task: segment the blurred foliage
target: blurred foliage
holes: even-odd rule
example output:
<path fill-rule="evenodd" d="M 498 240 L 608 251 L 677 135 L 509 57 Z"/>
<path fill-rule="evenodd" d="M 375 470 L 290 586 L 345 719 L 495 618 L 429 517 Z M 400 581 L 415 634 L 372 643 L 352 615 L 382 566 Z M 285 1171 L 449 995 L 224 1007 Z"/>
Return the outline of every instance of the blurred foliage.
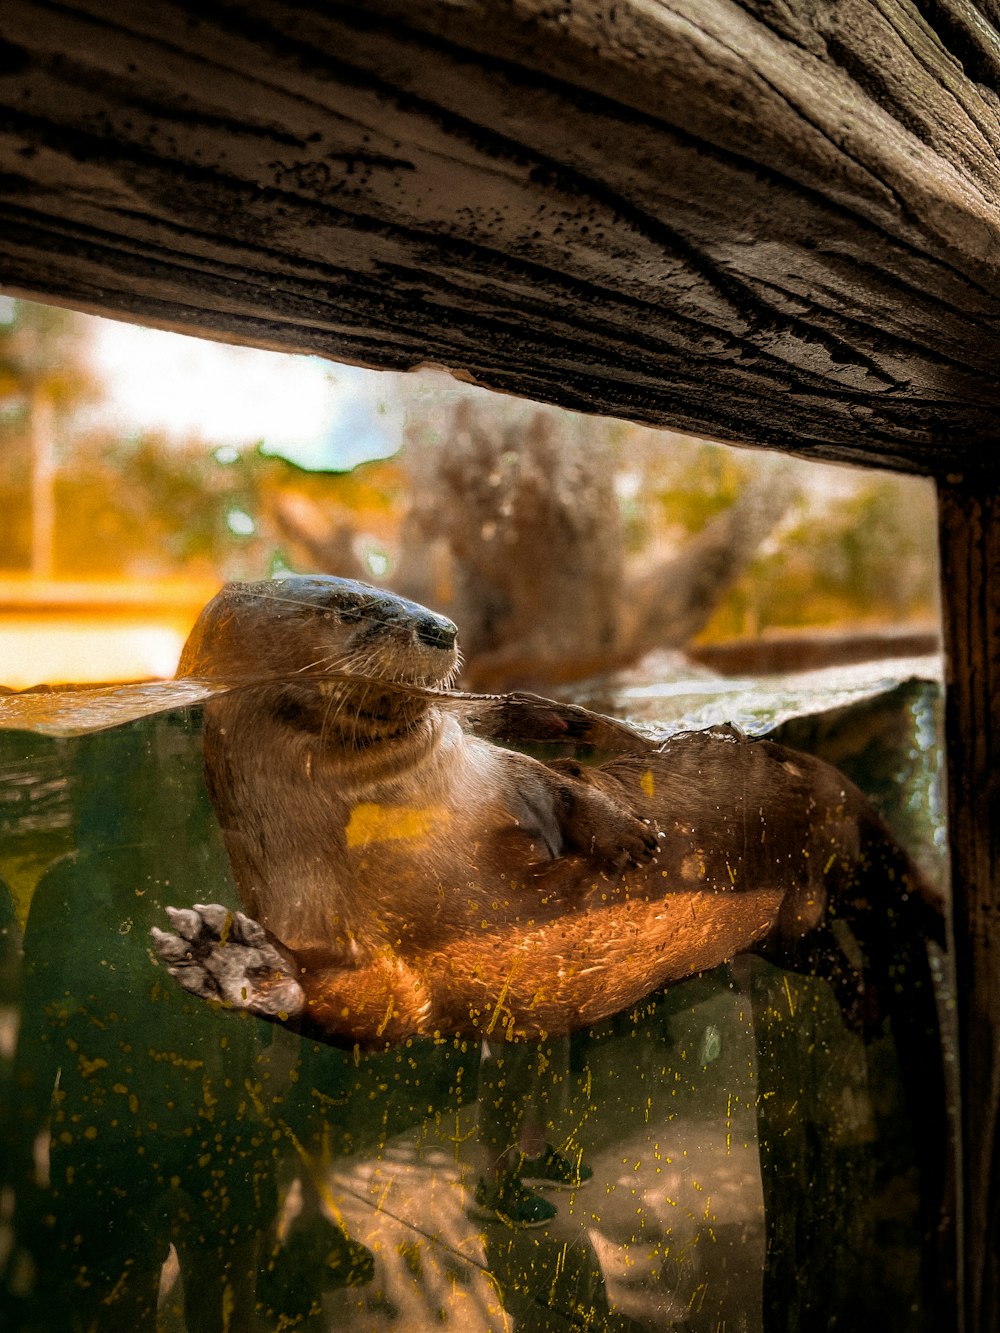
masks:
<path fill-rule="evenodd" d="M 889 623 L 932 620 L 937 608 L 936 498 L 930 484 L 911 477 L 868 473 L 858 476 L 849 491 L 829 497 L 820 510 L 811 494 L 803 493 L 782 528 L 771 537 L 728 596 L 701 637 L 706 640 L 753 634 L 770 627 L 825 626 L 856 622 Z"/>
<path fill-rule="evenodd" d="M 75 312 L 5 298 L 0 305 L 0 503 L 7 519 L 0 534 L 0 567 L 27 568 L 31 560 L 32 420 L 44 417 L 59 428 L 75 411 L 100 396 L 102 390 L 87 362 L 88 318 Z"/>
<path fill-rule="evenodd" d="M 153 433 L 123 441 L 97 436 L 77 443 L 72 472 L 61 475 L 57 489 L 60 523 L 56 565 L 62 574 L 149 577 L 261 578 L 296 563 L 284 549 L 274 514 L 284 494 L 291 492 L 354 514 L 391 511 L 399 489 L 394 464 L 371 464 L 340 475 L 316 475 L 263 452 L 258 443 L 241 450 L 191 440 L 182 450 Z"/>
<path fill-rule="evenodd" d="M 88 363 L 89 320 L 84 315 L 22 301 L 5 301 L 0 312 L 0 504 L 8 518 L 0 533 L 0 569 L 17 573 L 29 569 L 31 532 L 30 417 L 35 393 L 47 393 L 55 408 L 57 473 L 54 490 L 58 522 L 54 565 L 59 577 L 192 578 L 260 578 L 289 563 L 273 515 L 282 495 L 290 491 L 351 515 L 389 515 L 400 506 L 399 468 L 394 462 L 364 465 L 344 474 L 314 474 L 262 451 L 259 440 L 238 448 L 192 437 L 180 444 L 155 431 L 118 435 L 91 427 L 79 410 L 106 393 Z"/>
<path fill-rule="evenodd" d="M 178 442 L 152 432 L 117 435 L 95 427 L 83 409 L 107 392 L 88 364 L 89 319 L 76 313 L 3 298 L 0 302 L 0 503 L 8 519 L 0 532 L 0 571 L 27 572 L 31 553 L 31 470 L 30 425 L 33 397 L 45 393 L 54 409 L 57 528 L 54 567 L 56 577 L 190 578 L 258 578 L 283 568 L 317 567 L 325 549 L 337 564 L 331 533 L 370 577 L 392 576 L 421 444 L 443 430 L 455 392 L 413 376 L 406 386 L 410 427 L 401 455 L 340 474 L 309 472 L 263 451 L 261 440 L 237 448 L 198 438 Z M 936 612 L 936 527 L 932 486 L 916 479 L 790 461 L 800 491 L 791 511 L 717 609 L 702 640 L 754 634 L 770 626 L 814 626 L 932 619 Z M 628 559 L 635 567 L 677 549 L 735 501 L 760 463 L 760 455 L 609 420 L 599 466 L 613 470 Z M 324 530 L 310 533 L 301 516 L 322 515 Z M 499 417 L 519 406 L 493 398 Z M 580 419 L 567 414 L 570 440 Z"/>
<path fill-rule="evenodd" d="M 699 639 L 709 641 L 755 635 L 765 629 L 933 621 L 937 614 L 937 541 L 936 502 L 932 485 L 922 479 L 890 473 L 826 466 L 790 457 L 785 463 L 795 479 L 796 497 L 788 513 L 723 600 Z M 641 561 L 661 543 L 682 544 L 735 502 L 760 464 L 760 454 L 637 427 L 627 427 L 615 446 L 629 554 Z"/>
<path fill-rule="evenodd" d="M 752 474 L 756 457 L 700 440 L 633 427 L 620 443 L 620 454 L 624 468 L 635 469 L 636 475 L 632 485 L 639 493 L 631 502 L 630 549 L 639 554 L 664 531 L 677 540 L 701 531 L 715 517 L 733 504 Z"/>
<path fill-rule="evenodd" d="M 28 411 L 32 392 L 41 386 L 61 411 L 69 411 L 98 396 L 102 390 L 89 367 L 87 358 L 88 318 L 76 312 L 23 301 L 5 300 L 0 315 L 0 409 L 5 417 Z"/>

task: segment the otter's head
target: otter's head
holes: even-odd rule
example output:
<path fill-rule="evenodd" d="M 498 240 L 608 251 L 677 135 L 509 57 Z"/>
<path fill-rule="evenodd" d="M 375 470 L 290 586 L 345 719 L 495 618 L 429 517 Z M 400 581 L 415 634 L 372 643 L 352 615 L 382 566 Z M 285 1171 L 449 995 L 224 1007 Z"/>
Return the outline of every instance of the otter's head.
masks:
<path fill-rule="evenodd" d="M 178 676 L 236 679 L 275 677 L 304 677 L 342 674 L 406 685 L 435 687 L 449 684 L 459 665 L 455 625 L 446 618 L 390 592 L 350 580 L 320 575 L 290 575 L 264 582 L 227 584 L 203 609 L 185 645 L 177 672 Z"/>

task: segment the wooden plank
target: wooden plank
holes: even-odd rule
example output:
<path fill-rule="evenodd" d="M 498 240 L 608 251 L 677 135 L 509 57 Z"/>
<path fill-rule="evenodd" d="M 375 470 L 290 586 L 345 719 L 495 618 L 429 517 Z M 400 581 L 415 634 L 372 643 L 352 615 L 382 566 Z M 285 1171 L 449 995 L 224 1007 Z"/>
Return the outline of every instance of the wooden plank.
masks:
<path fill-rule="evenodd" d="M 1000 477 L 989 485 L 956 476 L 940 487 L 942 577 L 945 596 L 944 625 L 947 665 L 946 723 L 957 1003 L 959 1020 L 963 1146 L 964 1232 L 963 1245 L 967 1333 L 990 1333 L 1000 1325 L 1000 971 L 1000 619 Z"/>
<path fill-rule="evenodd" d="M 502 391 L 818 457 L 931 472 L 991 462 L 1000 394 L 1000 116 L 996 12 L 969 0 L 855 0 L 806 5 L 738 0 L 590 1 L 554 5 L 545 0 L 388 0 L 306 7 L 279 0 L 159 0 L 128 6 L 108 0 L 6 0 L 0 67 L 0 260 L 8 289 L 188 331 L 394 368 L 435 361 Z"/>

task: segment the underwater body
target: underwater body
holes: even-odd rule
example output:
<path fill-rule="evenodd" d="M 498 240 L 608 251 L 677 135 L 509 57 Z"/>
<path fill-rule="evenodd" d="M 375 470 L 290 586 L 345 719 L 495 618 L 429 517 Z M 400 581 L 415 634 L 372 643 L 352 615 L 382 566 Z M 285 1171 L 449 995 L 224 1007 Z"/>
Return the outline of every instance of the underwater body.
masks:
<path fill-rule="evenodd" d="M 469 1217 L 469 1184 L 480 1145 L 514 1124 L 496 1051 L 468 1038 L 420 1038 L 388 1051 L 338 1050 L 187 997 L 154 962 L 148 938 L 169 903 L 238 902 L 202 776 L 200 702 L 72 736 L 4 731 L 2 871 L 6 890 L 4 1158 L 12 1192 L 4 1299 L 17 1327 L 82 1326 L 133 1328 L 158 1316 L 163 1327 L 220 1327 L 234 1314 L 242 1326 L 429 1327 L 451 1319 L 464 1328 L 790 1328 L 850 1317 L 852 1327 L 914 1328 L 905 1294 L 919 1288 L 919 1170 L 889 1031 L 867 1042 L 845 1024 L 830 985 L 750 955 L 691 978 L 540 1052 L 530 1083 L 562 1150 L 580 1154 L 593 1173 L 584 1186 L 556 1196 L 557 1211 L 545 1227 L 527 1230 Z M 655 732 L 732 719 L 759 733 L 781 717 L 783 741 L 828 755 L 877 801 L 897 833 L 932 869 L 942 841 L 936 801 L 935 684 L 841 672 L 842 694 L 804 678 L 779 689 L 755 691 L 753 717 L 741 716 L 736 692 L 707 698 L 708 682 L 618 701 Z"/>

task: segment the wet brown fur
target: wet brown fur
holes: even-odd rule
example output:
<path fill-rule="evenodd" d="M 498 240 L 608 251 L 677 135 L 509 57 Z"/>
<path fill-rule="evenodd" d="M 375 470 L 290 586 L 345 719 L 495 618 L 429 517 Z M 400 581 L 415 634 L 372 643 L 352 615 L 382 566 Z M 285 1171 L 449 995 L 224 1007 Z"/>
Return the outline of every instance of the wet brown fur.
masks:
<path fill-rule="evenodd" d="M 630 751 L 593 768 L 569 760 L 545 764 L 471 733 L 449 701 L 425 690 L 450 682 L 457 659 L 448 623 L 410 602 L 342 580 L 318 578 L 229 587 L 205 609 L 184 652 L 180 674 L 252 682 L 206 705 L 206 772 L 241 899 L 295 966 L 311 1027 L 330 1037 L 370 1044 L 437 1032 L 481 1033 L 510 1038 L 572 1031 L 621 1010 L 667 982 L 706 969 L 759 944 L 792 954 L 833 912 L 871 919 L 872 877 L 892 878 L 885 891 L 897 908 L 925 888 L 861 793 L 836 770 L 816 759 L 724 729 L 677 735 L 661 747 L 631 733 Z"/>

